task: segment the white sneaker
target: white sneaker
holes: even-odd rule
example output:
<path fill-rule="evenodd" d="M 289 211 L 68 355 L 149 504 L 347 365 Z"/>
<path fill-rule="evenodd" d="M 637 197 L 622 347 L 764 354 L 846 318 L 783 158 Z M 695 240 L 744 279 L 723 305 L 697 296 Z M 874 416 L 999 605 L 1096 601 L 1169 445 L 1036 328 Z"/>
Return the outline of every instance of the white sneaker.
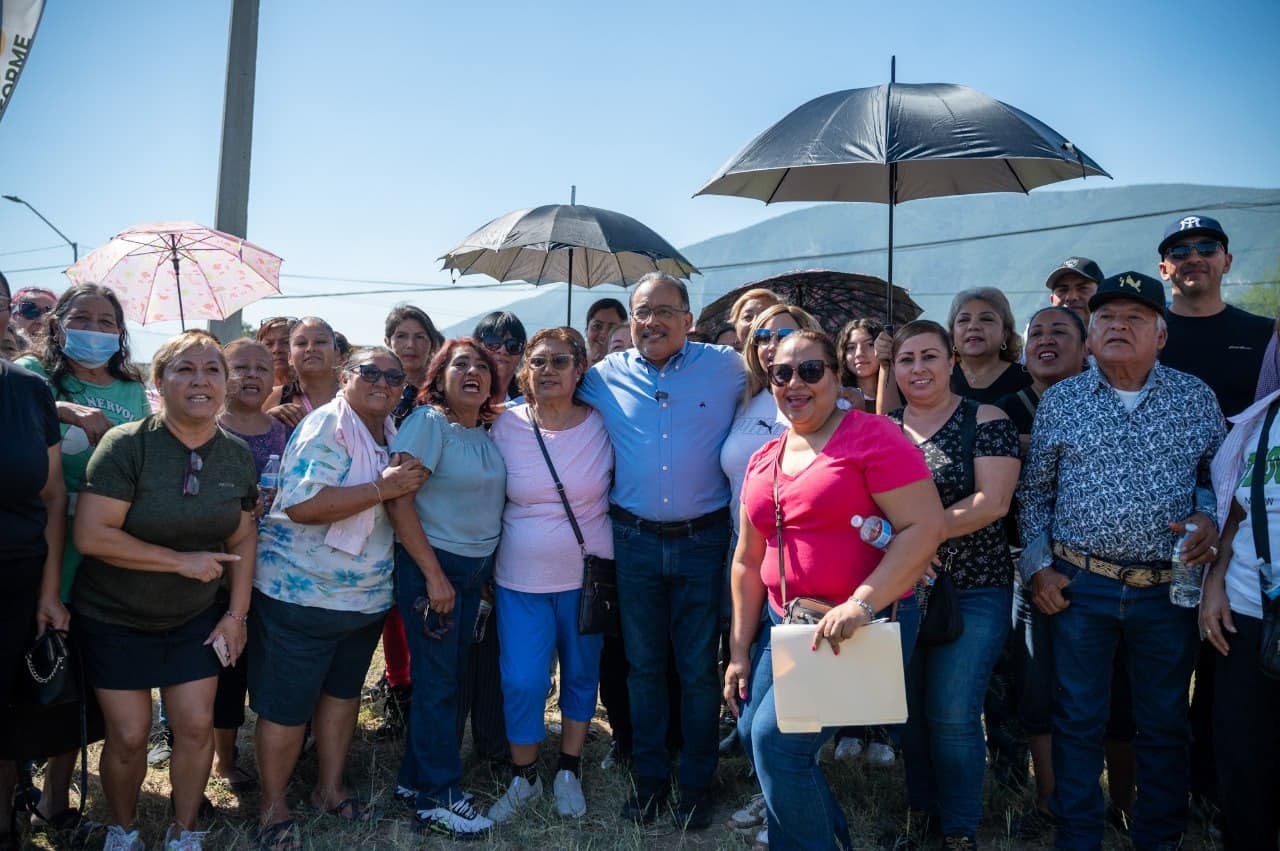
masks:
<path fill-rule="evenodd" d="M 202 851 L 202 841 L 208 832 L 186 831 L 178 831 L 175 825 L 171 825 L 166 832 L 164 843 L 164 851 Z"/>
<path fill-rule="evenodd" d="M 764 822 L 766 807 L 763 794 L 756 794 L 740 809 L 731 814 L 728 820 L 728 824 L 732 829 L 739 830 L 756 826 Z"/>
<path fill-rule="evenodd" d="M 141 840 L 139 830 L 125 831 L 121 825 L 111 825 L 107 831 L 103 851 L 145 851 L 145 843 Z"/>
<path fill-rule="evenodd" d="M 847 736 L 840 739 L 835 748 L 834 753 L 834 758 L 838 761 L 843 761 L 850 762 L 859 758 L 863 753 L 864 747 L 861 738 L 857 736 Z"/>
<path fill-rule="evenodd" d="M 880 768 L 892 766 L 896 758 L 895 752 L 892 746 L 883 742 L 872 742 L 867 746 L 864 758 L 869 765 Z"/>
<path fill-rule="evenodd" d="M 441 807 L 417 811 L 414 826 L 416 830 L 430 832 L 458 839 L 474 839 L 484 837 L 493 826 L 494 822 L 477 811 L 468 796 L 454 802 L 449 808 Z"/>
<path fill-rule="evenodd" d="M 518 810 L 522 808 L 532 801 L 542 796 L 544 789 L 540 776 L 532 785 L 522 776 L 514 776 L 507 790 L 490 808 L 486 817 L 494 823 L 500 824 L 508 822 Z"/>
<path fill-rule="evenodd" d="M 586 814 L 586 805 L 579 778 L 571 770 L 561 769 L 555 776 L 553 783 L 553 791 L 558 814 L 563 817 L 574 818 L 580 818 Z"/>
<path fill-rule="evenodd" d="M 756 835 L 754 841 L 756 847 L 763 847 L 767 848 L 769 846 L 768 831 L 767 827 L 759 831 Z"/>

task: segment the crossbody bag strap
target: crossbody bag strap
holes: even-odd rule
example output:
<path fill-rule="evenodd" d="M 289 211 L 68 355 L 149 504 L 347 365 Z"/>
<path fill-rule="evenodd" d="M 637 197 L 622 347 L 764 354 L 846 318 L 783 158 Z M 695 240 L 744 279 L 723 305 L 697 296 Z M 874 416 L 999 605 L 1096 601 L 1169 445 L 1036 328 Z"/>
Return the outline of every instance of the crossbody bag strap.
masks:
<path fill-rule="evenodd" d="M 959 438 L 964 453 L 963 460 L 965 475 L 965 489 L 967 494 L 975 493 L 976 485 L 975 458 L 978 404 L 972 402 L 968 399 L 962 399 L 961 404 L 960 433 Z"/>
<path fill-rule="evenodd" d="M 556 491 L 565 510 L 580 548 L 585 556 L 586 552 L 584 537 L 566 495 L 565 489 L 557 473 L 545 443 L 532 406 L 531 404 L 529 410 L 531 424 L 541 452 L 554 482 Z"/>
<path fill-rule="evenodd" d="M 783 612 L 787 611 L 788 598 L 786 584 L 784 551 L 783 550 L 783 520 L 779 494 L 779 474 L 782 452 L 785 445 L 785 437 L 774 462 L 772 487 L 775 515 L 775 520 L 777 540 L 778 567 L 781 601 Z"/>
<path fill-rule="evenodd" d="M 1257 557 L 1264 564 L 1271 564 L 1271 555 L 1264 488 L 1264 480 L 1268 466 L 1267 460 L 1269 433 L 1280 406 L 1280 398 L 1272 401 L 1268 409 L 1259 438 L 1255 454 L 1251 483 L 1251 506 L 1250 513 Z"/>

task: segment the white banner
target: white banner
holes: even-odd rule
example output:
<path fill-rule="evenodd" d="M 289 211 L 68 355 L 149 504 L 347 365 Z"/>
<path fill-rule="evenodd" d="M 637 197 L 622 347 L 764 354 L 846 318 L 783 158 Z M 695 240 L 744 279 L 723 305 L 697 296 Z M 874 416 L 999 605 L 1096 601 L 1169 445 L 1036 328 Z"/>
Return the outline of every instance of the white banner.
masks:
<path fill-rule="evenodd" d="M 0 0 L 0 119 L 2 117 L 26 62 L 42 15 L 45 0 Z"/>

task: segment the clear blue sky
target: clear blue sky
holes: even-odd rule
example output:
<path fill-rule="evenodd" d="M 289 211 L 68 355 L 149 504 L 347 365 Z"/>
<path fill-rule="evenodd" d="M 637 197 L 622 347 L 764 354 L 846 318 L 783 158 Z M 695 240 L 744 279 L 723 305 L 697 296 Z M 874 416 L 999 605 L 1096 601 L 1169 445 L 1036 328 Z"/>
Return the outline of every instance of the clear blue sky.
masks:
<path fill-rule="evenodd" d="M 633 214 L 680 247 L 794 208 L 732 198 L 690 197 L 737 149 L 797 105 L 827 91 L 883 83 L 895 52 L 900 82 L 963 82 L 1032 113 L 1076 142 L 1123 184 L 1178 182 L 1279 188 L 1280 88 L 1280 3 L 1007 3 L 699 2 L 320 2 L 267 0 L 261 10 L 249 238 L 285 257 L 283 290 L 294 296 L 369 287 L 350 278 L 447 284 L 436 258 L 484 222 L 514 208 L 567 202 L 570 184 L 578 184 L 578 201 Z M 25 73 L 0 124 L 0 193 L 21 195 L 87 250 L 132 224 L 178 218 L 213 224 L 230 2 L 50 0 Z M 340 300 L 282 300 L 256 305 L 246 315 L 322 313 L 357 341 L 374 341 L 394 294 Z M 0 201 L 0 269 L 67 265 L 69 248 L 14 254 L 59 243 L 27 209 Z M 444 326 L 513 294 L 509 288 L 486 294 L 458 293 L 415 298 Z M 10 274 L 13 284 L 42 283 L 61 291 L 66 281 L 56 269 Z M 138 350 L 150 351 L 157 334 L 134 329 Z M 348 282 L 324 283 L 296 275 L 332 275 Z"/>

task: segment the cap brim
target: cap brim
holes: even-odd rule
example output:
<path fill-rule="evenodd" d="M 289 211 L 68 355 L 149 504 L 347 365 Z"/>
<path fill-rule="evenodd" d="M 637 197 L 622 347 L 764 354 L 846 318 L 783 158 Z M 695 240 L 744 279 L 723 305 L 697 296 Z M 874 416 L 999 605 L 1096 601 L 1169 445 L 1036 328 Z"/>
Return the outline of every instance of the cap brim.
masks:
<path fill-rule="evenodd" d="M 1089 311 L 1093 312 L 1103 305 L 1112 301 L 1121 299 L 1133 301 L 1148 307 L 1163 315 L 1165 308 L 1163 301 L 1158 305 L 1137 294 L 1120 291 L 1110 291 L 1103 293 L 1096 293 L 1089 301 Z"/>

